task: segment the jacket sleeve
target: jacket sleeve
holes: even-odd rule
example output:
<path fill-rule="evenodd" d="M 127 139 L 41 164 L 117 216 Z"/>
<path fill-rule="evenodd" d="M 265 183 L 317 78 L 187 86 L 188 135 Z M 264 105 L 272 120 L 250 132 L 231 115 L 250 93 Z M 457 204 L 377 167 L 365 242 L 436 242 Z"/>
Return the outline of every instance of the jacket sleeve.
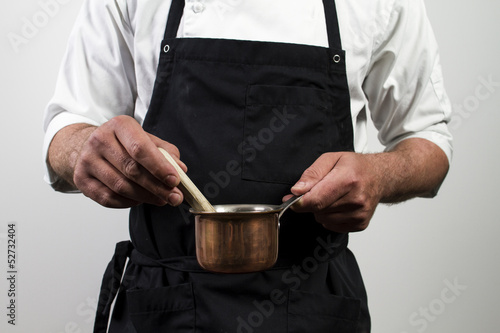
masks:
<path fill-rule="evenodd" d="M 452 138 L 447 125 L 450 120 L 452 111 L 450 102 L 445 92 L 437 44 L 422 0 L 394 0 L 386 27 L 380 35 L 376 38 L 371 61 L 363 86 L 364 91 L 368 100 L 368 107 L 375 126 L 379 132 L 379 140 L 389 150 L 402 140 L 415 137 L 427 139 L 439 146 L 446 154 L 450 161 L 452 156 Z"/>
<path fill-rule="evenodd" d="M 79 14 L 69 38 L 67 49 L 61 65 L 54 94 L 44 112 L 44 129 L 45 133 L 43 151 L 43 157 L 46 162 L 48 148 L 55 134 L 64 127 L 76 123 L 86 123 L 94 125 L 99 125 L 118 115 L 133 115 L 136 96 L 136 87 L 133 57 L 133 35 L 128 21 L 125 1 L 115 0 L 86 0 Z M 44 179 L 57 190 L 65 191 L 58 187 L 61 183 L 48 165 Z"/>

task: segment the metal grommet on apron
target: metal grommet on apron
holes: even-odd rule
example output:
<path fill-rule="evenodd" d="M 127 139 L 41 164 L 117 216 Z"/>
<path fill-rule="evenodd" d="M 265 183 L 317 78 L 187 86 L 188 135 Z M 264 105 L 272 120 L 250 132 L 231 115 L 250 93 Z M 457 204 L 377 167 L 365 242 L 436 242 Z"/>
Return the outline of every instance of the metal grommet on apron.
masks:
<path fill-rule="evenodd" d="M 176 38 L 184 7 L 184 0 L 172 0 L 163 41 L 152 99 L 143 126 L 146 131 L 177 146 L 191 178 L 213 204 L 246 203 L 279 203 L 305 170 L 324 152 L 353 151 L 353 130 L 346 70 L 334 0 L 323 0 L 330 47 L 226 39 Z M 210 331 L 231 332 L 256 330 L 268 332 L 331 332 L 332 326 L 343 332 L 369 331 L 370 322 L 363 283 L 354 258 L 346 248 L 348 236 L 328 231 L 314 221 L 314 215 L 286 212 L 280 230 L 278 262 L 274 268 L 264 272 L 229 275 L 217 275 L 200 270 L 192 259 L 196 256 L 193 218 L 186 207 L 160 207 L 144 204 L 132 208 L 130 214 L 130 232 L 133 245 L 143 258 L 148 256 L 154 262 L 175 261 L 175 266 L 153 265 L 144 260 L 131 259 L 127 272 L 134 278 L 128 286 L 121 286 L 108 332 L 174 332 L 179 331 L 206 332 Z M 261 307 L 272 309 L 272 315 L 262 317 L 256 325 L 252 316 Z M 96 327 L 105 327 L 108 323 L 101 315 L 96 322 Z"/>

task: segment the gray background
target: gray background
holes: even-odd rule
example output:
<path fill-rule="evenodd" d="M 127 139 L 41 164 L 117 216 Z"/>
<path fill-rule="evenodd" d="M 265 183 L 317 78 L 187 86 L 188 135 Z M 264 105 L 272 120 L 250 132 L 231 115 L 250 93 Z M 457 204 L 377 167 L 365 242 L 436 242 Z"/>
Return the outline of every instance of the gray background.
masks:
<path fill-rule="evenodd" d="M 351 236 L 351 248 L 359 260 L 369 295 L 374 333 L 451 332 L 498 332 L 500 321 L 498 301 L 500 294 L 499 244 L 497 240 L 500 229 L 497 199 L 499 152 L 497 147 L 500 137 L 497 127 L 500 120 L 500 85 L 486 87 L 481 79 L 500 82 L 500 50 L 498 20 L 500 2 L 494 0 L 462 1 L 425 1 L 440 47 L 446 86 L 450 97 L 457 111 L 452 124 L 455 149 L 453 165 L 438 197 L 433 200 L 419 199 L 395 206 L 380 206 L 368 230 Z M 42 180 L 43 163 L 41 159 L 42 134 L 42 112 L 53 91 L 57 73 L 69 33 L 82 0 L 59 0 L 57 9 L 28 41 L 15 51 L 7 37 L 10 32 L 20 34 L 24 18 L 30 19 L 42 10 L 38 0 L 3 3 L 0 13 L 1 79 L 2 120 L 0 124 L 1 153 L 0 278 L 0 332 L 90 332 L 96 300 L 102 273 L 112 253 L 115 242 L 128 238 L 126 210 L 106 210 L 80 195 L 65 195 L 53 192 Z M 7 324 L 6 237 L 7 223 L 13 221 L 18 223 L 18 309 L 16 327 Z M 379 146 L 375 142 L 370 148 L 375 151 Z M 449 285 L 460 285 L 459 289 L 450 289 Z"/>

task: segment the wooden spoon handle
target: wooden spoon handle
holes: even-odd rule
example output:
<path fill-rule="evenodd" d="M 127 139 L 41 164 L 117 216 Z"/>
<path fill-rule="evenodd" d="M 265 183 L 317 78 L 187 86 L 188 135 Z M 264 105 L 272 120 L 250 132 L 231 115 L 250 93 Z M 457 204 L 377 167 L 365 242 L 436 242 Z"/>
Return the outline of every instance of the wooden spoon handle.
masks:
<path fill-rule="evenodd" d="M 178 187 L 183 194 L 185 199 L 191 207 L 197 211 L 210 212 L 215 212 L 215 209 L 213 207 L 201 192 L 191 180 L 179 166 L 177 163 L 168 152 L 161 148 L 158 148 L 162 153 L 170 164 L 175 168 L 180 178 L 180 183 Z"/>

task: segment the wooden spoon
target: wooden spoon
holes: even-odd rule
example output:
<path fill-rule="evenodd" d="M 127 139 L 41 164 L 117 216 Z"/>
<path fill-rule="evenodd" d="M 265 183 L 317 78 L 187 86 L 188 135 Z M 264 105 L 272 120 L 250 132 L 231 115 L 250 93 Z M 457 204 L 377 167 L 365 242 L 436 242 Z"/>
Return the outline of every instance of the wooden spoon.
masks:
<path fill-rule="evenodd" d="M 183 194 L 185 199 L 191 207 L 197 211 L 204 212 L 215 212 L 215 209 L 213 207 L 201 192 L 186 174 L 180 167 L 170 154 L 162 148 L 159 148 L 160 152 L 164 155 L 167 160 L 176 170 L 180 178 L 180 183 L 178 187 Z"/>

